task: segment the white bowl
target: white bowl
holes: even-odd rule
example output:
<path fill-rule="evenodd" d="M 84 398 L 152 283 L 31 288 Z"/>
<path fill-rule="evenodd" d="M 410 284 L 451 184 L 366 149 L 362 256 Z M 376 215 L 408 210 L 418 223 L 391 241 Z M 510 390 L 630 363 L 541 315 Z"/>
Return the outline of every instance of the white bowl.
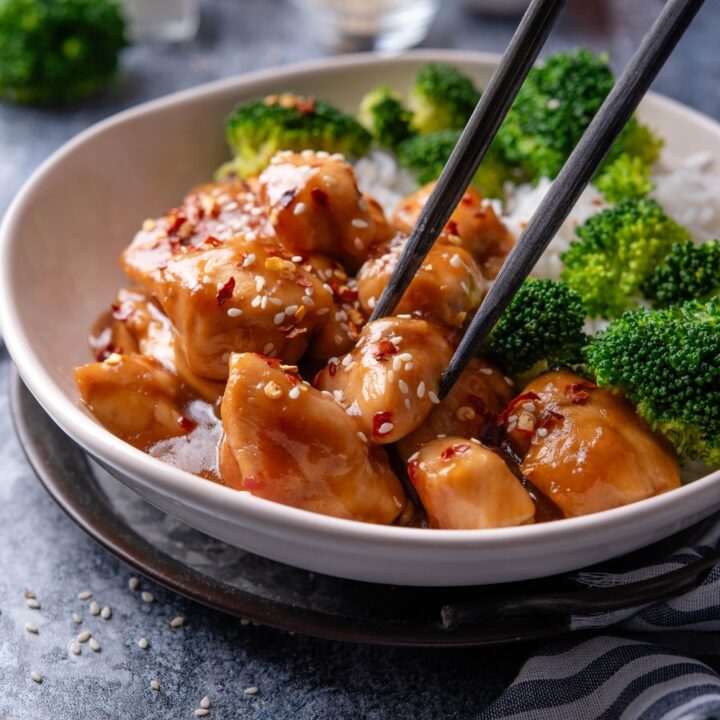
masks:
<path fill-rule="evenodd" d="M 207 180 L 226 155 L 222 132 L 223 118 L 239 99 L 289 89 L 326 98 L 351 111 L 364 91 L 382 81 L 398 87 L 407 86 L 414 71 L 429 59 L 456 63 L 484 86 L 497 60 L 495 56 L 465 52 L 420 51 L 397 57 L 359 55 L 280 68 L 209 84 L 142 105 L 102 122 L 75 138 L 43 164 L 15 199 L 0 230 L 0 311 L 7 346 L 26 384 L 62 429 L 125 483 L 156 506 L 216 538 L 267 557 L 321 573 L 367 581 L 425 586 L 479 584 L 522 580 L 575 569 L 642 547 L 699 521 L 720 508 L 720 471 L 671 492 L 631 505 L 583 517 L 532 526 L 490 530 L 444 531 L 380 526 L 327 517 L 249 496 L 178 470 L 127 445 L 100 426 L 79 404 L 71 368 L 88 360 L 87 331 L 100 309 L 106 306 L 124 281 L 116 259 L 142 220 L 176 204 L 190 186 Z M 700 149 L 720 158 L 720 125 L 664 97 L 648 96 L 641 112 L 667 139 L 666 157 L 671 163 Z"/>

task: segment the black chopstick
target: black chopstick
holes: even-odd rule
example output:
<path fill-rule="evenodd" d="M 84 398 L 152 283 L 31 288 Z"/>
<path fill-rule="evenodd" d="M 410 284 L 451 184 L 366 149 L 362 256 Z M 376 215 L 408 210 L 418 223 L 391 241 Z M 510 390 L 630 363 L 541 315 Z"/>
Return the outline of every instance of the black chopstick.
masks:
<path fill-rule="evenodd" d="M 652 82 L 705 0 L 668 0 L 659 16 L 644 38 L 639 48 L 592 121 L 519 238 L 461 341 L 441 380 L 440 397 L 445 396 L 467 364 L 479 351 L 488 334 L 565 220 L 617 137 L 637 107 Z"/>
<path fill-rule="evenodd" d="M 450 157 L 428 200 L 388 282 L 374 309 L 371 320 L 378 319 L 392 312 L 465 192 L 525 78 L 534 63 L 566 0 L 533 0 L 523 18 Z"/>

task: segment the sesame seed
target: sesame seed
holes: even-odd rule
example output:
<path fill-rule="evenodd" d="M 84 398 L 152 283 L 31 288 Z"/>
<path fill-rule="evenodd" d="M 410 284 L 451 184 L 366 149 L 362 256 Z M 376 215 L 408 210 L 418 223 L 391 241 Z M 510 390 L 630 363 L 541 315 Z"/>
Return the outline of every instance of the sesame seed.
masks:
<path fill-rule="evenodd" d="M 170 622 L 171 628 L 176 629 L 181 628 L 185 623 L 185 618 L 181 616 L 175 616 Z"/>
<path fill-rule="evenodd" d="M 376 305 L 376 299 L 373 295 L 368 299 L 367 304 L 370 309 L 374 309 Z"/>
<path fill-rule="evenodd" d="M 150 680 L 150 688 L 155 691 L 160 691 L 160 686 L 159 682 L 155 679 Z"/>
<path fill-rule="evenodd" d="M 141 637 L 138 641 L 138 646 L 142 649 L 146 649 L 149 647 L 149 643 L 147 639 L 145 637 Z"/>
<path fill-rule="evenodd" d="M 141 598 L 144 603 L 152 603 L 156 600 L 154 596 L 151 592 L 147 591 L 143 591 L 141 594 Z"/>
<path fill-rule="evenodd" d="M 310 307 L 314 307 L 315 304 L 313 300 L 310 296 L 306 295 L 302 297 L 302 303 L 307 306 Z M 329 309 L 325 308 L 324 310 L 326 311 Z M 319 311 L 318 314 L 322 314 Z"/>
<path fill-rule="evenodd" d="M 387 374 L 388 376 L 388 380 L 390 383 L 394 382 L 395 376 L 395 371 L 391 369 L 392 370 L 389 370 Z"/>
<path fill-rule="evenodd" d="M 460 257 L 458 254 L 454 254 L 450 259 L 449 264 L 450 262 L 450 265 L 456 268 L 461 266 L 462 262 Z"/>
<path fill-rule="evenodd" d="M 255 253 L 250 253 L 245 259 L 242 264 L 242 267 L 245 268 L 252 266 L 255 262 L 256 261 L 256 257 Z"/>
<path fill-rule="evenodd" d="M 211 702 L 209 696 L 205 696 L 201 699 L 200 703 L 200 707 L 203 708 L 207 709 L 211 706 Z"/>
<path fill-rule="evenodd" d="M 81 653 L 81 648 L 80 644 L 76 642 L 72 642 L 69 647 L 71 653 L 75 655 L 80 655 Z"/>
<path fill-rule="evenodd" d="M 276 325 L 280 325 L 284 322 L 285 318 L 285 312 L 279 312 L 274 316 L 273 320 L 273 324 Z"/>
<path fill-rule="evenodd" d="M 306 209 L 306 205 L 302 202 L 298 202 L 295 206 L 293 210 L 293 214 L 297 216 L 298 216 L 304 213 Z"/>
<path fill-rule="evenodd" d="M 493 372 L 493 370 L 489 368 L 480 368 L 480 372 L 485 375 L 491 375 Z"/>
<path fill-rule="evenodd" d="M 329 313 L 330 309 L 326 307 L 317 310 L 316 314 L 317 316 L 321 316 Z"/>
<path fill-rule="evenodd" d="M 393 358 L 392 369 L 395 371 L 400 371 L 402 367 L 403 363 L 399 356 L 397 356 Z"/>
<path fill-rule="evenodd" d="M 273 399 L 278 399 L 283 395 L 283 391 L 277 383 L 271 380 L 266 383 L 264 387 L 264 393 L 268 398 Z"/>
<path fill-rule="evenodd" d="M 368 441 L 367 437 L 362 431 L 358 431 L 358 436 L 362 441 L 367 443 Z"/>
<path fill-rule="evenodd" d="M 285 314 L 289 316 L 289 315 L 293 315 L 298 309 L 299 306 L 296 304 L 292 304 L 294 305 L 288 305 L 285 309 Z"/>
<path fill-rule="evenodd" d="M 197 708 L 195 711 L 195 715 L 198 717 L 204 717 L 208 715 L 209 714 L 209 710 L 205 708 Z"/>
<path fill-rule="evenodd" d="M 514 414 L 509 416 L 508 417 L 507 419 L 509 423 L 511 423 L 516 422 L 518 418 L 517 414 Z"/>
<path fill-rule="evenodd" d="M 342 362 L 340 363 L 344 366 L 345 366 L 349 365 L 352 361 L 352 356 L 349 354 L 344 356 Z"/>
<path fill-rule="evenodd" d="M 411 402 L 409 398 L 405 398 L 404 403 L 406 409 L 410 410 L 411 408 Z"/>
<path fill-rule="evenodd" d="M 550 110 L 554 110 L 559 108 L 560 106 L 560 100 L 554 98 L 547 101 L 547 108 Z"/>
<path fill-rule="evenodd" d="M 421 381 L 418 386 L 417 389 L 417 397 L 419 398 L 423 398 L 425 394 L 426 389 L 425 382 Z"/>
<path fill-rule="evenodd" d="M 288 393 L 289 398 L 293 399 L 297 399 L 300 395 L 300 391 L 299 387 L 296 386 L 291 389 Z"/>
<path fill-rule="evenodd" d="M 418 459 L 419 455 L 419 451 L 417 451 L 411 455 L 408 459 L 407 462 L 413 462 Z"/>
<path fill-rule="evenodd" d="M 83 631 L 77 635 L 76 640 L 79 643 L 83 643 L 88 641 L 91 637 L 91 633 L 88 631 Z"/>
<path fill-rule="evenodd" d="M 95 616 L 99 615 L 101 611 L 100 605 L 95 601 L 92 601 L 89 607 L 89 610 L 92 615 Z"/>
<path fill-rule="evenodd" d="M 255 278 L 255 282 L 256 292 L 259 293 L 262 291 L 266 284 L 266 280 L 264 276 L 257 275 Z"/>
<path fill-rule="evenodd" d="M 88 643 L 90 648 L 95 652 L 100 652 L 102 648 L 100 644 L 95 638 L 91 637 Z"/>
<path fill-rule="evenodd" d="M 437 395 L 434 391 L 428 391 L 428 397 L 431 401 L 431 402 L 435 404 L 439 404 L 441 402 L 440 401 Z"/>
<path fill-rule="evenodd" d="M 512 433 L 516 428 L 517 427 L 517 423 L 515 422 L 511 422 L 507 427 L 507 431 L 508 433 Z"/>
<path fill-rule="evenodd" d="M 274 344 L 270 342 L 265 345 L 263 350 L 263 354 L 267 355 L 273 351 L 274 349 Z"/>
<path fill-rule="evenodd" d="M 524 402 L 521 407 L 526 410 L 530 412 L 534 412 L 535 411 L 535 407 L 534 403 L 528 402 Z"/>
<path fill-rule="evenodd" d="M 131 591 L 135 591 L 137 590 L 139 585 L 139 581 L 137 577 L 133 576 L 129 578 L 128 582 L 128 586 Z"/>
<path fill-rule="evenodd" d="M 407 362 L 405 366 L 405 370 L 408 371 L 412 370 L 414 366 L 414 363 L 410 362 Z"/>
<path fill-rule="evenodd" d="M 299 255 L 296 255 L 291 258 L 291 261 L 296 263 L 300 263 L 303 261 L 303 257 Z"/>
<path fill-rule="evenodd" d="M 353 218 L 351 221 L 351 225 L 356 228 L 366 228 L 368 227 L 368 223 L 364 220 L 360 218 Z"/>
<path fill-rule="evenodd" d="M 260 305 L 261 301 L 261 297 L 258 295 L 256 295 L 251 302 L 251 307 L 256 308 Z"/>
<path fill-rule="evenodd" d="M 37 626 L 32 623 L 29 622 L 25 624 L 25 630 L 29 633 L 34 634 L 38 634 L 39 632 Z"/>
<path fill-rule="evenodd" d="M 267 296 L 262 296 L 261 299 L 260 305 L 261 309 L 265 310 L 267 306 L 268 300 Z"/>
<path fill-rule="evenodd" d="M 104 607 L 103 607 L 100 614 L 103 619 L 108 620 L 112 617 L 112 611 L 110 607 L 106 606 Z"/>
<path fill-rule="evenodd" d="M 407 384 L 404 380 L 400 379 L 398 382 L 398 386 L 402 394 L 408 394 L 409 390 L 409 388 Z"/>
<path fill-rule="evenodd" d="M 508 386 L 513 386 L 514 384 L 513 380 L 510 378 L 506 376 L 503 378 Z"/>
<path fill-rule="evenodd" d="M 390 342 L 394 344 L 397 348 L 401 343 L 402 339 L 400 336 L 394 336 L 390 338 Z"/>
<path fill-rule="evenodd" d="M 39 684 L 43 682 L 43 678 L 41 674 L 40 673 L 36 671 L 32 671 L 31 674 L 31 678 L 34 682 Z M 246 692 L 247 694 L 247 689 Z"/>
<path fill-rule="evenodd" d="M 437 433 L 436 438 L 441 439 L 443 439 L 447 437 L 447 434 L 443 433 L 442 434 L 438 434 Z"/>
<path fill-rule="evenodd" d="M 92 596 L 92 592 L 86 590 L 79 593 L 78 594 L 78 599 L 82 601 L 89 600 Z"/>
<path fill-rule="evenodd" d="M 33 597 L 34 598 L 29 598 L 26 600 L 26 604 L 28 608 L 33 609 L 38 609 L 42 608 L 40 603 L 37 599 Z"/>
<path fill-rule="evenodd" d="M 244 689 L 244 694 L 252 696 L 252 695 L 256 695 L 259 691 L 257 687 L 252 686 Z"/>
<path fill-rule="evenodd" d="M 79 613 L 75 612 L 72 614 L 72 618 L 75 624 L 80 624 L 82 621 L 82 617 Z"/>
<path fill-rule="evenodd" d="M 227 311 L 227 315 L 230 317 L 237 317 L 241 315 L 243 311 L 239 308 L 229 308 Z"/>
<path fill-rule="evenodd" d="M 384 435 L 390 433 L 394 428 L 393 423 L 386 422 L 381 424 L 378 430 L 378 435 Z"/>
<path fill-rule="evenodd" d="M 36 593 L 35 595 L 34 591 L 28 589 L 24 591 L 24 597 L 27 598 L 34 598 L 36 597 Z"/>

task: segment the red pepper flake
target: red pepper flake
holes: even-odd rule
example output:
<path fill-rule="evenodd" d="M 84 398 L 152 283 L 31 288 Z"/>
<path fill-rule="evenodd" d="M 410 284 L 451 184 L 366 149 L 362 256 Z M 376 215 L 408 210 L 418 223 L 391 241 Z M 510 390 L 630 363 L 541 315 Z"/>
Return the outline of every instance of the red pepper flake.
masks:
<path fill-rule="evenodd" d="M 172 234 L 176 232 L 187 220 L 187 216 L 181 212 L 177 212 L 170 216 L 171 223 L 168 225 L 167 232 L 168 234 Z"/>
<path fill-rule="evenodd" d="M 387 435 L 390 431 L 380 432 L 380 428 L 387 423 L 392 423 L 392 411 L 381 411 L 375 413 L 373 416 L 373 429 L 372 431 L 374 436 L 381 437 Z"/>
<path fill-rule="evenodd" d="M 112 306 L 112 315 L 113 319 L 120 321 L 126 321 L 131 317 L 134 312 L 133 306 L 129 303 L 125 303 L 119 304 L 114 302 Z"/>
<path fill-rule="evenodd" d="M 350 288 L 344 285 L 339 292 L 339 296 L 343 301 L 348 302 L 352 302 L 358 299 L 358 291 Z"/>
<path fill-rule="evenodd" d="M 590 391 L 596 388 L 597 386 L 588 382 L 579 382 L 568 385 L 565 389 L 565 393 L 569 395 L 572 403 L 583 405 L 587 403 L 590 397 Z"/>
<path fill-rule="evenodd" d="M 467 402 L 478 415 L 489 415 L 488 410 L 482 398 L 476 394 L 470 392 L 467 396 Z"/>
<path fill-rule="evenodd" d="M 319 188 L 312 188 L 310 192 L 311 197 L 313 201 L 322 206 L 327 207 L 329 203 L 329 199 L 327 194 Z"/>
<path fill-rule="evenodd" d="M 293 188 L 284 192 L 280 197 L 279 204 L 281 208 L 285 209 L 291 205 L 297 192 L 297 188 Z"/>
<path fill-rule="evenodd" d="M 513 433 L 517 433 L 522 435 L 527 436 L 532 438 L 535 434 L 535 431 L 533 430 L 524 429 L 519 427 L 516 427 L 513 431 Z"/>
<path fill-rule="evenodd" d="M 264 484 L 263 478 L 259 478 L 253 475 L 248 475 L 243 478 L 242 483 L 244 489 L 249 490 L 257 490 L 261 488 Z"/>
<path fill-rule="evenodd" d="M 417 486 L 418 478 L 417 474 L 418 472 L 418 461 L 412 461 L 408 463 L 407 468 L 408 477 L 413 486 Z"/>
<path fill-rule="evenodd" d="M 296 279 L 296 284 L 301 287 L 312 287 L 313 283 L 309 278 L 303 275 L 298 275 Z"/>
<path fill-rule="evenodd" d="M 219 239 L 216 237 L 211 235 L 205 238 L 204 243 L 210 245 L 214 247 L 222 246 L 223 242 Z"/>
<path fill-rule="evenodd" d="M 546 407 L 538 423 L 537 428 L 549 428 L 557 422 L 561 422 L 564 421 L 564 416 L 560 413 L 552 410 Z"/>
<path fill-rule="evenodd" d="M 338 363 L 333 361 L 329 361 L 327 366 L 328 372 L 330 376 L 331 377 L 332 377 L 337 373 L 338 367 Z"/>
<path fill-rule="evenodd" d="M 456 455 L 465 453 L 470 449 L 470 445 L 466 444 L 460 444 L 448 447 L 441 453 L 440 458 L 444 461 L 450 460 L 452 458 Z"/>
<path fill-rule="evenodd" d="M 462 197 L 461 202 L 461 204 L 466 205 L 470 205 L 474 203 L 472 196 L 471 196 L 467 193 Z"/>
<path fill-rule="evenodd" d="M 123 348 L 119 346 L 116 346 L 110 343 L 104 347 L 96 352 L 95 357 L 96 361 L 101 362 L 108 358 L 111 355 L 115 353 L 119 354 L 123 354 Z"/>
<path fill-rule="evenodd" d="M 257 354 L 269 367 L 274 368 L 279 368 L 282 361 L 280 358 L 271 358 L 267 356 L 262 354 Z"/>
<path fill-rule="evenodd" d="M 185 416 L 181 416 L 178 420 L 178 424 L 184 431 L 188 433 L 192 431 L 197 427 L 197 423 L 191 419 Z"/>
<path fill-rule="evenodd" d="M 484 219 L 487 215 L 487 210 L 484 208 L 480 208 L 479 210 L 474 213 L 474 218 L 479 219 Z"/>
<path fill-rule="evenodd" d="M 222 306 L 226 301 L 232 297 L 235 285 L 235 279 L 231 276 L 229 279 L 218 292 L 216 297 L 217 305 Z"/>
<path fill-rule="evenodd" d="M 457 222 L 453 220 L 450 220 L 446 225 L 446 230 L 451 234 L 455 235 L 459 235 Z"/>
<path fill-rule="evenodd" d="M 372 354 L 374 358 L 379 362 L 383 362 L 389 356 L 397 354 L 398 350 L 394 343 L 388 340 L 382 340 L 375 344 Z"/>
<path fill-rule="evenodd" d="M 293 327 L 286 335 L 286 339 L 290 340 L 295 338 L 307 332 L 307 327 Z"/>
<path fill-rule="evenodd" d="M 311 113 L 315 111 L 316 103 L 315 99 L 311 97 L 299 97 L 295 105 L 296 109 L 302 114 L 307 114 Z"/>
<path fill-rule="evenodd" d="M 512 413 L 513 409 L 518 405 L 526 401 L 533 400 L 540 400 L 540 396 L 533 392 L 527 392 L 519 395 L 512 400 L 510 402 L 498 420 L 499 424 L 504 424 Z"/>

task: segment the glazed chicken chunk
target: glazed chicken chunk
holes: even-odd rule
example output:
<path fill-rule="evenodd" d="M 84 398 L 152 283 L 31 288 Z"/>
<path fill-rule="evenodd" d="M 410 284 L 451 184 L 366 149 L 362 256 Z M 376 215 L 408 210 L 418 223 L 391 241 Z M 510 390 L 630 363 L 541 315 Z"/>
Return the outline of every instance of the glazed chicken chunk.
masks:
<path fill-rule="evenodd" d="M 496 276 L 505 258 L 514 245 L 514 237 L 497 216 L 491 204 L 487 203 L 476 191 L 468 188 L 444 229 L 448 234 L 457 238 L 462 245 L 473 257 L 487 278 L 492 279 Z M 424 186 L 420 190 L 401 201 L 392 218 L 392 225 L 409 233 L 415 225 L 424 206 L 436 183 L 432 182 Z"/>
<path fill-rule="evenodd" d="M 94 415 L 112 432 L 138 448 L 146 450 L 154 443 L 167 438 L 185 434 L 193 427 L 184 417 L 181 409 L 183 404 L 182 387 L 175 375 L 169 371 L 157 360 L 141 355 L 120 355 L 114 352 L 103 361 L 80 366 L 75 371 L 75 379 L 83 402 Z"/>
<path fill-rule="evenodd" d="M 396 314 L 418 313 L 455 327 L 461 327 L 467 318 L 475 312 L 487 291 L 487 283 L 473 258 L 464 248 L 447 242 L 450 236 L 444 235 L 432 248 L 395 309 Z M 359 300 L 364 311 L 370 315 L 397 263 L 408 237 L 401 233 L 394 238 L 386 252 L 371 258 L 363 265 L 357 275 Z"/>
<path fill-rule="evenodd" d="M 524 475 L 568 516 L 578 516 L 628 504 L 678 487 L 680 482 L 679 465 L 674 451 L 664 439 L 650 429 L 626 400 L 606 389 L 600 389 L 577 375 L 563 370 L 544 374 L 531 382 L 506 412 L 505 423 L 511 440 L 523 459 L 521 469 Z"/>
<path fill-rule="evenodd" d="M 222 420 L 225 437 L 220 461 L 225 481 L 231 486 L 277 502 L 333 516 L 385 524 L 393 522 L 405 506 L 405 497 L 399 481 L 390 469 L 384 449 L 361 437 L 354 422 L 333 399 L 325 396 L 302 381 L 292 372 L 285 372 L 279 362 L 248 353 L 231 355 L 229 380 L 222 404 Z"/>
<path fill-rule="evenodd" d="M 346 411 L 367 438 L 380 443 L 392 443 L 416 429 L 439 401 L 437 394 L 440 376 L 451 355 L 451 346 L 443 330 L 427 320 L 404 317 L 388 317 L 366 325 L 355 348 L 340 359 L 332 359 L 315 379 L 315 387 L 331 395 Z"/>
<path fill-rule="evenodd" d="M 155 297 L 170 319 L 181 341 L 187 363 L 192 372 L 209 379 L 224 380 L 228 375 L 227 363 L 230 352 L 244 350 L 295 361 L 304 353 L 310 335 L 324 324 L 333 306 L 332 292 L 312 273 L 302 267 L 302 259 L 280 250 L 266 239 L 240 236 L 224 242 L 208 243 L 193 253 L 179 255 L 170 260 L 152 287 Z"/>
<path fill-rule="evenodd" d="M 305 151 L 301 153 L 281 152 L 273 157 L 270 164 L 260 176 L 261 197 L 267 206 L 272 224 L 281 243 L 299 254 L 321 253 L 339 261 L 353 273 L 367 257 L 369 248 L 387 239 L 390 234 L 389 227 L 379 207 L 359 191 L 352 169 L 341 156 L 319 152 Z"/>
<path fill-rule="evenodd" d="M 535 506 L 530 496 L 499 455 L 475 442 L 454 435 L 443 439 L 437 439 L 425 445 L 411 459 L 408 465 L 408 474 L 427 512 L 431 527 L 443 529 L 476 529 L 515 526 L 534 522 Z"/>

